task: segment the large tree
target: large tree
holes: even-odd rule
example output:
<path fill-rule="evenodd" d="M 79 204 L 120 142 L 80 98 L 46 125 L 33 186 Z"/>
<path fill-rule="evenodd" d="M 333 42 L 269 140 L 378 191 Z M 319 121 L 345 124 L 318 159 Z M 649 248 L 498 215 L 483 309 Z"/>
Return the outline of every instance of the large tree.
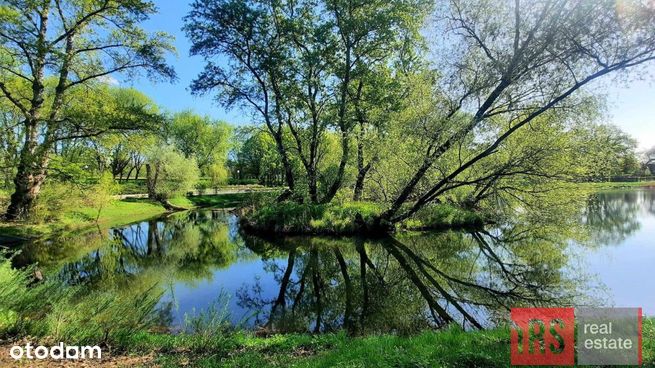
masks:
<path fill-rule="evenodd" d="M 655 7 L 644 1 L 623 1 L 618 7 L 616 1 L 541 0 L 527 1 L 471 1 L 454 0 L 440 3 L 436 31 L 445 34 L 445 41 L 438 44 L 434 53 L 441 75 L 436 87 L 435 110 L 425 129 L 414 129 L 424 144 L 414 148 L 421 151 L 420 159 L 379 220 L 381 225 L 402 221 L 457 186 L 457 178 L 489 157 L 506 148 L 508 138 L 520 129 L 531 124 L 538 124 L 540 115 L 561 113 L 572 115 L 586 96 L 581 89 L 597 80 L 638 66 L 655 59 Z M 454 159 L 457 164 L 442 171 L 441 161 Z M 462 156 L 460 148 L 464 143 L 469 149 Z"/>
<path fill-rule="evenodd" d="M 351 134 L 356 124 L 353 112 L 354 100 L 365 98 L 368 94 L 356 94 L 357 87 L 367 80 L 364 76 L 369 70 L 392 63 L 405 44 L 415 42 L 427 8 L 427 2 L 419 0 L 369 1 L 353 0 L 297 1 L 276 1 L 197 0 L 193 4 L 185 29 L 192 42 L 192 54 L 203 56 L 206 61 L 206 68 L 193 83 L 192 88 L 197 93 L 216 91 L 220 102 L 226 106 L 238 105 L 248 108 L 264 124 L 274 140 L 285 171 L 286 184 L 292 193 L 301 181 L 306 186 L 308 199 L 314 203 L 330 201 L 343 184 L 350 153 Z M 340 157 L 332 175 L 326 175 L 321 161 L 325 159 L 329 133 L 337 134 L 340 142 Z M 297 177 L 292 162 L 295 157 L 302 165 L 302 177 Z M 304 197 L 306 193 L 296 193 L 297 197 Z"/>
<path fill-rule="evenodd" d="M 15 189 L 5 218 L 12 220 L 26 217 L 46 177 L 50 153 L 57 142 L 77 137 L 99 135 L 104 129 L 97 130 L 92 121 L 73 122 L 64 114 L 65 106 L 73 101 L 76 90 L 82 91 L 95 81 L 110 81 L 113 74 L 144 71 L 151 77 L 175 78 L 174 72 L 165 62 L 166 53 L 173 50 L 169 36 L 161 33 L 148 34 L 138 25 L 156 11 L 152 2 L 143 0 L 85 0 L 81 1 L 59 0 L 30 1 L 26 0 L 7 0 L 0 5 L 0 95 L 18 109 L 22 116 L 25 134 L 14 182 Z"/>
<path fill-rule="evenodd" d="M 224 166 L 227 160 L 227 154 L 230 147 L 230 143 L 232 132 L 231 127 L 226 123 L 222 121 L 216 121 L 207 116 L 202 116 L 195 114 L 191 111 L 183 111 L 173 115 L 167 128 L 166 136 L 188 159 L 194 156 L 201 171 L 205 172 L 212 164 L 216 164 Z"/>

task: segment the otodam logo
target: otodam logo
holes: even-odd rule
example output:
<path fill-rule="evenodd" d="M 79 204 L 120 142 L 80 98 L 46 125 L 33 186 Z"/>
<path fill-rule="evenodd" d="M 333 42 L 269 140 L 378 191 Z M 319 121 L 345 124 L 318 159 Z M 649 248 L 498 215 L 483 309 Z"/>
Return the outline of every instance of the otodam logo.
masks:
<path fill-rule="evenodd" d="M 511 365 L 541 365 L 572 366 L 576 363 L 575 359 L 577 350 L 577 364 L 582 365 L 642 365 L 642 308 L 512 308 L 511 315 L 513 326 L 511 333 Z"/>

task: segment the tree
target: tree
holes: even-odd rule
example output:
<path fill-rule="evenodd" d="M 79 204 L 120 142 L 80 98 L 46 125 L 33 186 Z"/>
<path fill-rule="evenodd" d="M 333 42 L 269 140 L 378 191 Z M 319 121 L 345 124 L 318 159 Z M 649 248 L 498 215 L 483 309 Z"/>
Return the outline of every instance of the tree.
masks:
<path fill-rule="evenodd" d="M 85 201 L 91 206 L 97 208 L 97 214 L 95 220 L 97 223 L 100 216 L 103 209 L 104 209 L 112 202 L 116 187 L 113 176 L 109 172 L 105 172 L 100 177 L 97 184 L 93 186 L 89 192 L 85 197 Z"/>
<path fill-rule="evenodd" d="M 238 130 L 236 135 L 234 152 L 232 161 L 229 164 L 231 167 L 233 178 L 257 179 L 263 185 L 284 185 L 284 171 L 274 140 L 267 131 L 249 127 L 245 127 Z"/>
<path fill-rule="evenodd" d="M 570 113 L 587 97 L 580 90 L 594 81 L 642 65 L 655 59 L 655 9 L 646 3 L 637 1 L 625 2 L 618 12 L 614 1 L 571 1 L 561 0 L 468 2 L 454 0 L 442 5 L 437 30 L 448 37 L 440 46 L 435 63 L 444 67 L 436 89 L 437 110 L 432 119 L 438 123 L 426 130 L 418 128 L 417 133 L 426 134 L 424 144 L 414 149 L 422 151 L 420 160 L 393 199 L 391 205 L 377 220 L 382 227 L 406 219 L 453 188 L 459 176 L 496 152 L 510 136 L 524 127 L 537 123 L 537 118 L 545 114 Z M 457 165 L 444 172 L 438 171 L 439 161 L 456 157 Z M 465 144 L 472 148 L 466 156 L 457 157 L 457 150 Z"/>
<path fill-rule="evenodd" d="M 228 177 L 228 172 L 224 165 L 217 163 L 213 163 L 215 164 L 210 165 L 207 171 L 211 187 L 214 188 L 215 193 L 218 193 L 219 186 L 227 183 Z"/>
<path fill-rule="evenodd" d="M 26 218 L 46 176 L 50 154 L 56 143 L 77 137 L 89 137 L 103 133 L 107 127 L 98 128 L 93 121 L 72 121 L 64 112 L 64 107 L 95 82 L 106 80 L 116 73 L 133 74 L 143 70 L 151 77 L 175 78 L 175 73 L 164 61 L 166 53 L 173 50 L 168 36 L 162 33 L 148 34 L 137 25 L 155 12 L 154 4 L 144 0 L 122 0 L 46 1 L 8 0 L 0 5 L 0 94 L 21 112 L 25 133 L 14 183 L 15 187 L 5 218 L 12 220 Z"/>
<path fill-rule="evenodd" d="M 192 42 L 192 54 L 203 56 L 206 61 L 206 68 L 191 85 L 195 93 L 217 92 L 217 99 L 225 106 L 243 106 L 254 112 L 274 140 L 285 174 L 285 180 L 289 190 L 280 199 L 288 198 L 297 188 L 297 173 L 293 166 L 294 156 L 301 163 L 303 179 L 306 183 L 307 193 L 295 193 L 296 198 L 302 199 L 306 195 L 312 203 L 329 202 L 343 184 L 350 153 L 350 137 L 355 124 L 352 113 L 354 82 L 370 68 L 389 63 L 404 43 L 416 39 L 428 6 L 426 1 L 379 1 L 329 0 L 317 2 L 311 1 L 276 1 L 196 0 L 186 18 L 185 30 Z M 327 176 L 321 169 L 328 133 L 337 133 L 340 143 L 340 159 L 335 172 L 328 183 L 322 183 Z M 215 59 L 227 59 L 226 63 L 216 63 Z"/>
<path fill-rule="evenodd" d="M 215 121 L 210 118 L 197 115 L 190 111 L 184 111 L 173 115 L 168 128 L 166 134 L 174 145 L 187 157 L 194 157 L 197 161 L 199 168 L 204 172 L 209 169 L 212 165 L 217 164 L 224 165 L 227 159 L 227 154 L 230 147 L 230 142 L 232 133 L 232 129 L 227 123 L 220 121 Z"/>
<path fill-rule="evenodd" d="M 602 124 L 586 124 L 576 127 L 573 131 L 576 142 L 576 149 L 583 171 L 581 175 L 590 180 L 608 179 L 614 176 L 628 176 L 637 174 L 640 168 L 636 154 L 637 144 L 635 139 L 623 132 L 617 126 Z"/>
<path fill-rule="evenodd" d="M 199 178 L 199 171 L 194 158 L 187 158 L 173 146 L 167 145 L 156 145 L 151 147 L 147 154 L 147 161 L 146 165 L 147 177 L 147 183 L 149 198 L 159 201 L 169 210 L 178 208 L 167 201 L 177 195 L 183 194 L 189 190 L 193 189 Z"/>

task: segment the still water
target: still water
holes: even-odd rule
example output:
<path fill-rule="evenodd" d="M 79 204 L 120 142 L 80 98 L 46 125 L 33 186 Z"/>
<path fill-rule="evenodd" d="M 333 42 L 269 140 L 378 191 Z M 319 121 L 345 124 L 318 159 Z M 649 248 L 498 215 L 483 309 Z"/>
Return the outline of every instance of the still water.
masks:
<path fill-rule="evenodd" d="M 206 209 L 172 215 L 105 231 L 95 231 L 72 237 L 55 238 L 26 245 L 14 262 L 23 265 L 36 263 L 46 278 L 56 278 L 66 284 L 96 290 L 114 289 L 118 293 L 139 290 L 157 293 L 162 324 L 174 331 L 185 328 L 193 317 L 212 311 L 234 324 L 249 328 L 283 331 L 329 331 L 343 328 L 360 333 L 392 331 L 409 332 L 454 321 L 466 327 L 489 326 L 507 317 L 509 308 L 516 306 L 556 306 L 589 305 L 642 307 L 646 315 L 655 315 L 655 287 L 647 275 L 655 263 L 655 190 L 611 191 L 593 195 L 573 219 L 541 223 L 510 221 L 479 231 L 402 233 L 382 239 L 310 237 L 264 238 L 244 234 L 240 231 L 237 217 L 228 211 Z"/>

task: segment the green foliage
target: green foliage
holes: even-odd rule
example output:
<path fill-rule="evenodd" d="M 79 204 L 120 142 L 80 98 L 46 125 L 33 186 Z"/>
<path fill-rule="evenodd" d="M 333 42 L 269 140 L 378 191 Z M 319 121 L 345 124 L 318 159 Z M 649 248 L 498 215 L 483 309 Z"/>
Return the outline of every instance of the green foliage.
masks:
<path fill-rule="evenodd" d="M 218 336 L 224 336 L 230 334 L 233 328 L 230 318 L 231 316 L 229 308 L 230 295 L 222 289 L 217 298 L 205 309 L 201 311 L 194 310 L 190 313 L 184 315 L 185 326 L 186 332 L 198 336 L 202 339 L 209 340 Z"/>
<path fill-rule="evenodd" d="M 347 202 L 318 205 L 306 203 L 302 204 L 286 201 L 281 203 L 256 203 L 254 212 L 245 214 L 242 219 L 247 228 L 259 232 L 265 232 L 295 234 L 332 234 L 343 235 L 360 233 L 366 226 L 371 226 L 384 209 L 384 205 L 372 202 Z M 478 227 L 484 224 L 485 218 L 479 213 L 449 204 L 434 204 L 424 208 L 413 217 L 404 221 L 397 227 L 401 229 L 416 230 L 467 227 Z"/>
<path fill-rule="evenodd" d="M 210 165 L 207 170 L 207 174 L 209 178 L 209 185 L 217 191 L 220 186 L 226 184 L 228 180 L 228 172 L 224 165 L 219 163 L 215 163 Z"/>
<path fill-rule="evenodd" d="M 113 195 L 117 190 L 117 186 L 111 174 L 107 172 L 104 172 L 99 179 L 97 183 L 87 193 L 84 200 L 87 206 L 97 209 L 97 214 L 95 219 L 96 223 L 100 217 L 101 213 L 113 200 Z"/>
<path fill-rule="evenodd" d="M 8 0 L 0 4 L 0 97 L 22 115 L 13 137 L 23 135 L 25 144 L 21 146 L 15 173 L 17 189 L 14 202 L 8 207 L 6 217 L 15 220 L 29 217 L 40 186 L 47 177 L 49 157 L 60 145 L 74 144 L 78 140 L 102 135 L 109 131 L 143 129 L 143 116 L 153 117 L 134 97 L 135 91 L 115 90 L 108 86 L 115 81 L 111 75 L 120 74 L 129 78 L 142 71 L 152 78 L 176 79 L 175 71 L 165 62 L 167 54 L 174 51 L 170 36 L 162 32 L 148 33 L 138 25 L 157 11 L 150 1 L 140 0 L 118 1 L 52 1 Z"/>
<path fill-rule="evenodd" d="M 448 204 L 431 204 L 423 208 L 419 211 L 411 218 L 400 224 L 401 228 L 413 230 L 428 229 L 450 228 L 471 227 L 479 227 L 483 225 L 485 221 L 482 214 L 469 210 L 465 210 L 459 207 Z"/>
<path fill-rule="evenodd" d="M 232 127 L 222 121 L 215 121 L 206 116 L 204 117 L 197 115 L 190 111 L 183 111 L 173 115 L 165 133 L 175 147 L 187 158 L 194 157 L 202 173 L 211 176 L 211 172 L 213 165 L 223 166 L 226 162 L 232 134 Z"/>
<path fill-rule="evenodd" d="M 628 135 L 617 127 L 612 125 L 594 124 L 587 123 L 576 127 L 572 132 L 576 145 L 576 152 L 580 169 L 580 176 L 588 180 L 595 181 L 603 180 L 616 176 L 626 176 L 641 175 L 642 171 L 636 154 L 637 144 L 636 140 Z"/>
<path fill-rule="evenodd" d="M 30 222 L 37 223 L 56 222 L 62 220 L 66 214 L 80 207 L 83 202 L 83 194 L 79 186 L 69 182 L 48 181 L 44 185 L 38 198 L 33 208 Z"/>
<path fill-rule="evenodd" d="M 252 129 L 242 129 L 238 130 L 235 136 L 236 144 L 235 150 L 236 154 L 235 160 L 229 162 L 232 172 L 232 176 L 231 183 L 274 185 L 279 185 L 283 183 L 283 169 L 280 156 L 272 136 L 268 132 L 258 130 L 253 132 Z"/>
<path fill-rule="evenodd" d="M 155 307 L 161 295 L 154 289 L 148 289 L 142 294 L 118 293 L 114 290 L 96 291 L 91 292 L 80 288 L 70 290 L 60 299 L 54 301 L 45 320 L 36 322 L 35 325 L 40 325 L 41 331 L 40 335 L 58 341 L 70 341 L 80 343 L 108 343 L 123 335 L 130 335 L 134 333 L 151 327 L 156 320 Z"/>
<path fill-rule="evenodd" d="M 186 158 L 176 149 L 172 146 L 162 145 L 157 145 L 150 148 L 147 153 L 148 161 L 151 171 L 148 178 L 149 184 L 153 188 L 156 195 L 166 199 L 181 195 L 188 191 L 193 189 L 195 185 L 199 180 L 200 173 L 194 158 Z"/>
<path fill-rule="evenodd" d="M 360 231 L 359 225 L 371 224 L 375 218 L 383 209 L 381 205 L 368 202 L 352 202 L 341 205 L 337 204 L 301 204 L 288 201 L 278 203 L 274 203 L 263 206 L 244 218 L 245 225 L 256 231 L 305 234 L 352 234 Z"/>
<path fill-rule="evenodd" d="M 112 289 L 90 291 L 83 286 L 68 286 L 55 279 L 33 283 L 34 268 L 19 270 L 12 268 L 10 259 L 3 253 L 0 259 L 0 337 L 5 338 L 10 336 L 14 338 L 28 336 L 55 341 L 65 341 L 70 344 L 77 343 L 88 343 L 92 344 L 109 343 L 118 339 L 149 328 L 156 321 L 155 306 L 161 295 L 159 291 L 154 288 L 125 293 L 120 293 Z"/>
<path fill-rule="evenodd" d="M 33 268 L 29 268 L 22 270 L 12 269 L 11 260 L 4 251 L 0 255 L 0 337 L 5 338 L 10 334 L 13 335 L 23 333 L 29 316 L 38 310 L 36 304 L 41 298 L 41 288 L 34 288 L 30 289 L 28 285 L 31 281 Z"/>

